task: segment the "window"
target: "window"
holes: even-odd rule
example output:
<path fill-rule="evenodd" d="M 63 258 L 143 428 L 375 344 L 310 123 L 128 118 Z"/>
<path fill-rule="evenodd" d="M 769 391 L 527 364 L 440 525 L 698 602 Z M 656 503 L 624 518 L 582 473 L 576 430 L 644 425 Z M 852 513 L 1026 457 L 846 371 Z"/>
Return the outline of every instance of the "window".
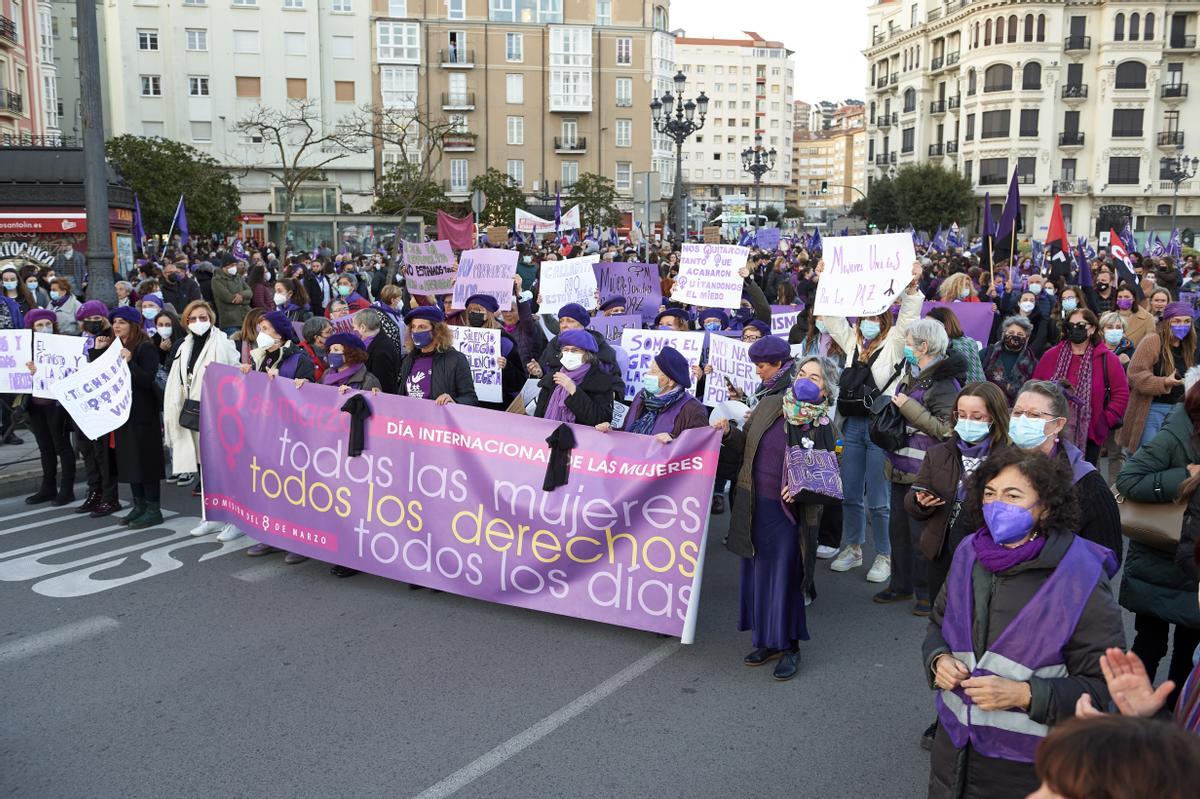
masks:
<path fill-rule="evenodd" d="M 506 61 L 517 63 L 523 62 L 523 34 L 519 33 L 506 33 Z"/>
<path fill-rule="evenodd" d="M 161 121 L 146 121 L 144 120 L 142 124 L 143 128 L 143 135 L 149 137 L 162 137 L 165 131 L 165 124 Z"/>
<path fill-rule="evenodd" d="M 1008 137 L 1010 128 L 1010 109 L 986 111 L 981 114 L 981 139 Z"/>
<path fill-rule="evenodd" d="M 522 187 L 524 184 L 524 161 L 519 159 L 511 159 L 506 161 L 506 173 L 514 182 L 517 186 Z"/>
<path fill-rule="evenodd" d="M 618 107 L 632 107 L 632 78 L 616 78 L 615 85 L 615 102 Z M 720 101 L 715 101 L 714 105 L 719 108 Z"/>
<path fill-rule="evenodd" d="M 596 20 L 595 24 L 598 26 L 608 26 L 612 24 L 612 0 L 596 0 Z"/>
<path fill-rule="evenodd" d="M 335 102 L 351 103 L 355 101 L 355 85 L 354 81 L 334 81 L 335 97 Z"/>
<path fill-rule="evenodd" d="M 1130 41 L 1135 41 L 1139 39 L 1140 29 L 1140 17 L 1138 13 L 1134 13 L 1130 16 L 1128 37 Z"/>
<path fill-rule="evenodd" d="M 619 161 L 616 162 L 615 181 L 615 189 L 620 192 L 630 192 L 632 188 L 632 163 Z"/>
<path fill-rule="evenodd" d="M 524 119 L 520 116 L 509 116 L 507 119 L 507 145 L 524 145 L 524 129 L 523 125 Z"/>
<path fill-rule="evenodd" d="M 967 92 L 968 96 L 975 95 L 977 90 L 977 72 L 972 68 L 968 73 L 968 88 Z"/>
<path fill-rule="evenodd" d="M 552 27 L 550 41 L 550 111 L 591 111 L 591 79 L 592 75 L 591 30 L 585 27 Z"/>
<path fill-rule="evenodd" d="M 506 103 L 511 104 L 523 104 L 523 74 L 506 74 Z"/>
<path fill-rule="evenodd" d="M 1024 21 L 1024 27 L 1023 42 L 1032 42 L 1034 35 L 1034 18 L 1032 14 L 1026 14 Z"/>
<path fill-rule="evenodd" d="M 467 159 L 451 159 L 450 164 L 450 191 L 454 193 L 464 193 L 468 191 L 469 180 L 468 179 L 468 163 Z"/>
<path fill-rule="evenodd" d="M 261 80 L 258 76 L 250 77 L 237 76 L 235 78 L 236 96 L 240 98 L 257 98 L 261 97 Z"/>
<path fill-rule="evenodd" d="M 378 58 L 380 62 L 403 62 L 420 63 L 420 48 L 417 23 L 391 22 L 377 22 L 377 46 Z"/>
<path fill-rule="evenodd" d="M 186 29 L 186 49 L 189 51 L 208 51 L 207 29 Z"/>
<path fill-rule="evenodd" d="M 984 74 L 984 83 L 983 92 L 1007 91 L 1012 89 L 1012 67 L 1006 64 L 994 64 L 987 68 Z"/>
<path fill-rule="evenodd" d="M 183 5 L 188 6 L 204 6 L 207 4 L 207 0 L 184 0 Z"/>
<path fill-rule="evenodd" d="M 509 22 L 552 24 L 562 23 L 562 0 L 489 0 L 489 19 L 494 22 Z"/>
<path fill-rule="evenodd" d="M 139 29 L 137 32 L 139 50 L 146 51 L 155 51 L 159 50 L 157 29 Z"/>
<path fill-rule="evenodd" d="M 1022 88 L 1025 90 L 1037 90 L 1041 88 L 1041 65 L 1037 62 L 1029 62 L 1025 64 L 1022 73 Z"/>
<path fill-rule="evenodd" d="M 161 96 L 161 76 L 157 75 L 140 75 L 141 96 L 146 97 L 156 97 Z"/>
<path fill-rule="evenodd" d="M 451 103 L 455 105 L 464 105 L 468 104 L 468 96 L 466 82 L 466 75 L 459 73 L 448 75 L 448 97 Z"/>
<path fill-rule="evenodd" d="M 1008 158 L 985 158 L 980 160 L 980 173 L 979 184 L 984 185 L 1003 185 L 1009 181 Z"/>
<path fill-rule="evenodd" d="M 1045 38 L 1046 18 L 1044 14 L 1039 14 L 1037 20 L 1037 29 L 1036 42 L 1044 42 Z"/>
<path fill-rule="evenodd" d="M 903 111 L 906 113 L 915 111 L 916 105 L 916 93 L 914 89 L 909 88 L 904 91 L 904 102 Z"/>
<path fill-rule="evenodd" d="M 972 182 L 974 173 L 973 170 L 973 161 L 969 159 L 964 161 L 964 168 L 963 173 L 966 178 Z"/>
<path fill-rule="evenodd" d="M 1035 109 L 1022 109 L 1020 113 L 1019 130 L 1019 135 L 1023 137 L 1034 137 L 1038 136 L 1039 110 Z"/>
<path fill-rule="evenodd" d="M 393 66 L 380 66 L 381 93 L 382 103 L 387 108 L 412 110 L 416 108 L 416 103 L 418 87 L 417 67 Z"/>
<path fill-rule="evenodd" d="M 288 99 L 307 99 L 307 80 L 303 78 L 286 78 L 286 90 Z"/>
<path fill-rule="evenodd" d="M 452 20 L 461 20 L 465 19 L 465 4 L 466 0 L 446 0 L 447 4 L 447 19 Z"/>
<path fill-rule="evenodd" d="M 1125 15 L 1122 13 L 1118 13 L 1115 18 L 1114 29 L 1114 41 L 1123 41 L 1125 37 Z"/>
<path fill-rule="evenodd" d="M 306 55 L 307 51 L 306 42 L 306 36 L 304 32 L 284 32 L 283 36 L 284 40 L 284 48 L 285 54 L 301 56 Z"/>
<path fill-rule="evenodd" d="M 1113 116 L 1112 137 L 1141 137 L 1143 133 L 1143 123 L 1144 109 L 1114 109 Z"/>
<path fill-rule="evenodd" d="M 662 31 L 666 31 L 668 27 L 668 14 L 666 8 L 662 6 L 655 6 L 653 10 L 653 25 L 655 30 Z"/>
<path fill-rule="evenodd" d="M 561 182 L 563 188 L 572 188 L 578 180 L 579 170 L 579 163 L 576 161 L 563 161 L 561 168 Z"/>
<path fill-rule="evenodd" d="M 238 7 L 257 8 L 257 0 L 232 0 L 232 5 Z"/>
<path fill-rule="evenodd" d="M 304 0 L 283 0 L 283 9 L 304 9 Z"/>
<path fill-rule="evenodd" d="M 58 120 L 62 113 L 58 96 L 58 90 L 56 78 L 50 75 L 43 75 L 43 89 L 45 100 L 44 106 L 45 118 L 45 123 L 48 128 L 58 128 Z"/>
<path fill-rule="evenodd" d="M 352 0 L 332 0 L 331 11 L 335 13 L 352 13 Z"/>
<path fill-rule="evenodd" d="M 189 90 L 189 96 L 210 96 L 209 77 L 205 76 L 189 76 L 188 80 Z"/>
<path fill-rule="evenodd" d="M 1017 160 L 1017 173 L 1019 182 L 1029 184 L 1034 183 L 1036 171 L 1036 157 L 1019 157 Z"/>
<path fill-rule="evenodd" d="M 1146 67 L 1143 63 L 1135 61 L 1126 61 L 1118 65 L 1115 72 L 1115 89 L 1146 89 Z"/>
<path fill-rule="evenodd" d="M 354 36 L 349 36 L 336 35 L 332 37 L 332 57 L 338 59 L 352 59 L 355 57 L 354 46 Z"/>
<path fill-rule="evenodd" d="M 1153 41 L 1155 38 L 1155 26 L 1154 28 L 1155 19 L 1153 13 L 1148 13 L 1145 15 L 1144 30 L 1144 39 L 1147 41 Z"/>
<path fill-rule="evenodd" d="M 629 37 L 620 37 L 616 39 L 616 63 L 619 65 L 628 65 L 632 64 L 632 39 Z"/>
<path fill-rule="evenodd" d="M 1133 185 L 1140 183 L 1140 157 L 1110 157 L 1108 183 L 1115 185 Z"/>
<path fill-rule="evenodd" d="M 208 142 L 212 141 L 212 121 L 190 121 L 191 137 L 193 141 L 202 142 Z"/>
<path fill-rule="evenodd" d="M 915 145 L 915 129 L 911 127 L 903 129 L 902 134 L 902 144 L 901 148 L 902 152 L 907 153 L 913 152 Z"/>
<path fill-rule="evenodd" d="M 259 32 L 255 30 L 233 30 L 233 53 L 256 54 L 261 51 Z"/>
<path fill-rule="evenodd" d="M 628 119 L 617 119 L 615 123 L 616 143 L 616 147 L 632 147 L 632 120 Z"/>
<path fill-rule="evenodd" d="M 406 0 L 389 0 L 388 5 L 388 16 L 393 17 L 404 17 L 408 16 L 407 11 L 407 5 Z"/>

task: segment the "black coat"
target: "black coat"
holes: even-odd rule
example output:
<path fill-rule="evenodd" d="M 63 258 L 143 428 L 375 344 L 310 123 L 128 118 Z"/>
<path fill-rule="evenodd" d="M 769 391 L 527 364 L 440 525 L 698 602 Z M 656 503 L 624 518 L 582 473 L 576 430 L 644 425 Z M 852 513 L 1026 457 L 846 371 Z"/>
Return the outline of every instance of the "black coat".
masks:
<path fill-rule="evenodd" d="M 166 279 L 159 282 L 164 302 L 173 306 L 178 315 L 182 316 L 186 307 L 190 302 L 202 299 L 201 288 L 197 281 L 189 276 L 182 276 L 173 281 Z"/>
<path fill-rule="evenodd" d="M 134 350 L 128 363 L 132 385 L 132 399 L 129 419 L 114 432 L 118 482 L 131 483 L 153 483 L 165 478 L 165 461 L 163 447 L 163 434 L 160 422 L 161 406 L 154 382 L 159 365 L 158 349 L 149 341 L 145 341 Z M 120 342 L 116 341 L 109 346 L 120 346 Z"/>
<path fill-rule="evenodd" d="M 475 390 L 470 365 L 465 355 L 453 349 L 433 353 L 432 376 L 429 399 L 434 400 L 444 394 L 449 394 L 456 404 L 471 405 L 479 405 Z M 416 351 L 410 351 L 405 355 L 401 364 L 398 385 L 398 390 L 401 395 L 406 395 L 406 385 L 412 372 L 417 355 Z"/>
<path fill-rule="evenodd" d="M 613 349 L 599 332 L 590 329 L 586 331 L 596 339 L 599 348 L 596 357 L 601 369 L 609 374 L 613 379 L 614 399 L 624 400 L 625 388 L 622 373 Z M 561 346 L 557 334 L 547 345 L 539 360 L 544 375 L 549 375 L 561 368 Z"/>
<path fill-rule="evenodd" d="M 565 399 L 566 406 L 575 416 L 575 424 L 593 426 L 612 421 L 613 399 L 613 378 L 594 363 L 578 384 L 576 392 Z M 537 401 L 535 415 L 540 418 L 544 417 L 552 394 L 557 386 L 553 379 L 555 372 L 544 376 L 539 382 L 540 393 Z"/>
<path fill-rule="evenodd" d="M 381 389 L 385 393 L 396 394 L 398 390 L 401 359 L 399 352 L 390 338 L 380 330 L 373 338 L 367 349 L 367 370 L 378 379 Z"/>

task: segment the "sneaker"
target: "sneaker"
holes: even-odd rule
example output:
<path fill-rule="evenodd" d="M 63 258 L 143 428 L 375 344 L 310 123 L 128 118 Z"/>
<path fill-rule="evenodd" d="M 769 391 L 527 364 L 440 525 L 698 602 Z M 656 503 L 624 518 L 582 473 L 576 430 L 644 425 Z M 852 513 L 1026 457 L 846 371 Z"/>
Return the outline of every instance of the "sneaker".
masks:
<path fill-rule="evenodd" d="M 233 524 L 226 524 L 218 535 L 216 540 L 220 542 L 226 542 L 234 540 L 242 536 L 242 532 Z"/>
<path fill-rule="evenodd" d="M 844 547 L 830 565 L 830 570 L 838 572 L 845 572 L 855 568 L 861 567 L 863 562 L 861 546 L 855 545 Z"/>
<path fill-rule="evenodd" d="M 179 477 L 179 474 L 172 474 L 165 478 L 165 482 L 172 484 L 176 483 Z"/>
<path fill-rule="evenodd" d="M 818 545 L 816 552 L 816 558 L 825 560 L 834 558 L 838 553 L 838 548 L 822 545 Z"/>
<path fill-rule="evenodd" d="M 877 555 L 866 577 L 866 581 L 874 583 L 881 583 L 889 581 L 891 576 L 891 568 L 890 557 L 885 555 Z"/>
<path fill-rule="evenodd" d="M 288 565 L 294 565 L 302 563 L 308 560 L 308 557 L 298 553 L 287 552 L 283 562 Z"/>
<path fill-rule="evenodd" d="M 248 557 L 258 557 L 277 552 L 280 550 L 272 546 L 262 543 L 258 543 L 248 548 L 245 553 Z"/>
<path fill-rule="evenodd" d="M 176 476 L 175 483 L 182 487 L 187 487 L 196 482 L 197 477 L 196 473 L 184 473 Z"/>
<path fill-rule="evenodd" d="M 926 617 L 930 616 L 931 610 L 931 605 L 929 601 L 925 599 L 917 599 L 912 610 L 912 615 L 920 617 Z"/>
<path fill-rule="evenodd" d="M 913 593 L 902 593 L 893 591 L 889 588 L 876 593 L 873 597 L 874 602 L 882 604 L 887 604 L 895 602 L 909 600 L 913 598 Z"/>
<path fill-rule="evenodd" d="M 213 521 L 203 521 L 188 532 L 192 536 L 198 537 L 208 535 L 216 532 L 222 529 L 222 523 Z"/>

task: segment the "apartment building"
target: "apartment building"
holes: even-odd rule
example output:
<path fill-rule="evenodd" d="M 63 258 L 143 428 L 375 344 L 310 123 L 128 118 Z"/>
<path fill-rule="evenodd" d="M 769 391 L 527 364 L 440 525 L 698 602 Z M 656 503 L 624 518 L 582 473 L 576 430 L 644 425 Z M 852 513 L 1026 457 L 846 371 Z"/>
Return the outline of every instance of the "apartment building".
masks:
<path fill-rule="evenodd" d="M 959 170 L 971 180 L 977 196 L 992 195 L 995 213 L 1014 169 L 1019 176 L 1026 235 L 1045 234 L 1055 194 L 1059 194 L 1068 231 L 1094 236 L 1131 219 L 1136 230 L 1169 230 L 1172 225 L 1175 183 L 1168 179 L 1162 163 L 1200 145 L 1200 102 L 1189 102 L 1188 81 L 1200 72 L 1197 44 L 1199 3 L 1094 1 L 1049 3 L 955 0 L 915 0 L 911 2 L 880 2 L 868 9 L 868 169 L 874 180 L 908 164 L 931 161 Z M 1192 179 L 1178 185 L 1179 227 L 1200 227 L 1200 181 Z"/>
<path fill-rule="evenodd" d="M 867 136 L 863 104 L 848 103 L 835 107 L 830 114 L 830 128 L 816 131 L 795 130 L 792 143 L 793 180 L 786 193 L 786 204 L 800 208 L 808 218 L 824 218 L 832 214 L 842 214 L 859 198 L 867 186 L 866 165 Z"/>
<path fill-rule="evenodd" d="M 235 133 L 235 124 L 258 106 L 284 110 L 289 100 L 314 100 L 319 130 L 326 131 L 370 101 L 373 87 L 369 37 L 371 9 L 365 0 L 155 0 L 111 0 L 104 7 L 104 63 L 109 135 L 159 136 L 188 143 L 230 167 L 241 192 L 243 211 L 280 213 L 283 209 L 282 189 L 264 168 L 279 162 L 269 147 Z M 333 162 L 297 193 L 295 211 L 335 213 L 347 206 L 356 213 L 367 210 L 373 202 L 375 170 L 371 153 L 353 154 Z M 312 153 L 313 160 L 331 153 Z"/>
<path fill-rule="evenodd" d="M 57 133 L 57 104 L 54 98 L 54 81 L 53 41 L 50 35 L 50 0 L 0 0 L 0 143 L 26 142 Z"/>
<path fill-rule="evenodd" d="M 652 171 L 660 173 L 664 197 L 673 192 L 674 152 L 670 141 L 652 131 L 649 103 L 669 90 L 674 72 L 674 36 L 668 32 L 668 2 L 647 3 L 631 0 L 459 0 L 431 3 L 414 0 L 374 0 L 372 25 L 373 99 L 385 107 L 421 113 L 425 119 L 456 123 L 456 131 L 447 139 L 440 177 L 450 198 L 466 197 L 471 180 L 491 166 L 507 173 L 534 203 L 552 201 L 556 191 L 569 189 L 582 173 L 595 173 L 612 179 L 619 194 L 632 200 L 634 173 Z M 374 167 L 381 172 L 402 155 L 380 146 Z"/>
<path fill-rule="evenodd" d="M 792 136 L 794 124 L 794 68 L 790 51 L 780 42 L 767 40 L 753 32 L 744 32 L 744 39 L 689 38 L 683 33 L 675 38 L 676 60 L 688 80 L 685 93 L 690 99 L 703 91 L 711 99 L 704 128 L 688 139 L 683 148 L 682 178 L 690 187 L 692 197 L 702 202 L 728 195 L 744 195 L 754 201 L 754 178 L 742 168 L 741 152 L 754 144 L 756 134 L 762 136 L 763 149 L 777 149 L 776 168 L 762 176 L 760 206 L 775 206 L 782 212 L 788 187 L 792 181 Z"/>

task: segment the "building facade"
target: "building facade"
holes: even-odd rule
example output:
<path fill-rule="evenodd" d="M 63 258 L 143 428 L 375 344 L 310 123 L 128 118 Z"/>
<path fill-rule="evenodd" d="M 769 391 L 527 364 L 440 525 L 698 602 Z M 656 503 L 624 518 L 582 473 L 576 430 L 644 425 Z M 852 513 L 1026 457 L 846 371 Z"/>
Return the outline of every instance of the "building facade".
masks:
<path fill-rule="evenodd" d="M 326 132 L 370 101 L 372 86 L 369 34 L 371 9 L 367 0 L 333 0 L 327 5 L 316 0 L 114 0 L 104 6 L 104 63 L 109 135 L 159 136 L 188 143 L 231 168 L 241 193 L 244 212 L 281 212 L 281 189 L 264 169 L 279 162 L 269 147 L 235 132 L 235 124 L 259 106 L 283 111 L 290 101 L 312 100 L 319 131 Z M 375 173 L 372 155 L 364 151 L 334 161 L 297 193 L 295 210 L 335 213 L 345 208 L 361 213 L 373 203 Z M 304 164 L 327 157 L 330 153 L 313 153 Z"/>
<path fill-rule="evenodd" d="M 57 134 L 57 105 L 53 95 L 46 95 L 55 89 L 52 79 L 48 84 L 45 78 L 53 78 L 53 41 L 50 35 L 50 3 L 46 0 L 0 0 L 0 145 L 40 140 L 46 133 Z"/>
<path fill-rule="evenodd" d="M 787 191 L 787 204 L 799 208 L 808 219 L 824 219 L 845 213 L 867 188 L 866 165 L 867 136 L 864 107 L 856 103 L 849 103 L 836 107 L 830 114 L 830 127 L 818 131 L 794 130 L 792 146 L 793 180 Z"/>
<path fill-rule="evenodd" d="M 1200 146 L 1200 101 L 1189 101 L 1188 82 L 1200 72 L 1197 44 L 1199 3 L 1093 1 L 1089 2 L 1047 2 L 923 0 L 909 3 L 880 2 L 869 9 L 868 69 L 869 171 L 874 180 L 904 166 L 929 160 L 960 171 L 972 181 L 977 197 L 993 196 L 993 214 L 1002 201 L 1014 169 L 1020 182 L 1025 235 L 1040 237 L 1047 231 L 1054 195 L 1060 195 L 1066 226 L 1071 233 L 1095 236 L 1131 219 L 1136 230 L 1170 230 L 1176 185 L 1162 174 L 1162 160 Z M 1186 180 L 1178 188 L 1179 227 L 1200 227 L 1200 180 Z"/>
<path fill-rule="evenodd" d="M 762 209 L 773 205 L 782 212 L 792 177 L 792 152 L 794 72 L 790 51 L 781 42 L 769 41 L 750 31 L 741 39 L 710 39 L 676 36 L 676 63 L 688 79 L 686 97 L 694 97 L 702 91 L 711 99 L 705 127 L 688 139 L 683 148 L 682 179 L 689 185 L 692 198 L 702 203 L 730 195 L 744 195 L 754 204 L 754 177 L 742 169 L 741 152 L 755 144 L 755 135 L 761 135 L 763 149 L 777 149 L 776 167 L 762 177 L 760 200 Z"/>
<path fill-rule="evenodd" d="M 673 191 L 674 163 L 671 143 L 651 130 L 650 99 L 669 91 L 674 65 L 674 37 L 668 31 L 668 4 L 617 0 L 452 0 L 430 4 L 409 0 L 374 0 L 372 24 L 373 101 L 395 111 L 413 110 L 428 120 L 456 123 L 456 132 L 448 136 L 439 176 L 452 200 L 466 198 L 471 180 L 491 166 L 508 174 L 533 202 L 552 202 L 556 192 L 569 190 L 581 174 L 593 173 L 612 179 L 620 196 L 632 200 L 635 172 L 659 172 L 664 197 Z M 376 168 L 380 173 L 402 154 L 381 144 L 376 154 Z"/>

